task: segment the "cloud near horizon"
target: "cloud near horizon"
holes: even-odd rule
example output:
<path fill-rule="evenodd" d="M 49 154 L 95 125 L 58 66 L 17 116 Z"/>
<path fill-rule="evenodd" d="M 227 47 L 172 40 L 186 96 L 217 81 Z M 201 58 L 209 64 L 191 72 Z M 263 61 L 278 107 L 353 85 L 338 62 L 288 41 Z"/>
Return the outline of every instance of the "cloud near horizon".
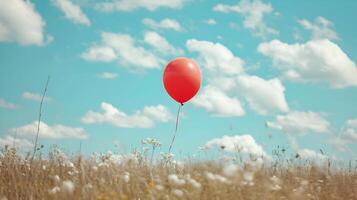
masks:
<path fill-rule="evenodd" d="M 323 114 L 318 113 L 310 111 L 305 112 L 301 111 L 291 111 L 284 115 L 278 115 L 275 117 L 275 121 L 267 121 L 266 124 L 267 127 L 279 130 L 283 132 L 283 133 L 295 135 L 300 135 L 308 133 L 330 133 L 330 125 L 329 121 L 325 118 Z"/>
<path fill-rule="evenodd" d="M 87 124 L 109 124 L 117 127 L 124 128 L 151 128 L 155 126 L 155 124 L 160 122 L 162 123 L 167 122 L 173 118 L 171 113 L 168 108 L 160 104 L 156 106 L 146 106 L 141 110 L 136 110 L 133 114 L 129 115 L 110 104 L 111 103 L 102 102 L 101 105 L 102 112 L 88 111 L 81 119 L 82 123 Z"/>
<path fill-rule="evenodd" d="M 86 132 L 83 128 L 66 126 L 61 124 L 57 124 L 51 125 L 48 124 L 43 121 L 41 121 L 40 126 L 40 131 L 39 136 L 40 138 L 51 139 L 85 139 L 89 138 Z M 32 137 L 36 136 L 37 132 L 38 121 L 33 121 L 33 122 L 22 126 L 10 129 L 9 132 L 10 134 L 25 137 Z"/>
<path fill-rule="evenodd" d="M 216 148 L 233 153 L 237 153 L 239 152 L 244 153 L 251 154 L 255 156 L 262 156 L 266 158 L 270 158 L 270 156 L 266 153 L 261 145 L 257 144 L 254 138 L 250 135 L 248 134 L 244 134 L 246 135 L 238 135 L 228 136 L 226 135 L 220 138 L 215 138 L 208 141 L 207 140 L 206 144 L 203 146 L 209 149 L 212 148 Z"/>

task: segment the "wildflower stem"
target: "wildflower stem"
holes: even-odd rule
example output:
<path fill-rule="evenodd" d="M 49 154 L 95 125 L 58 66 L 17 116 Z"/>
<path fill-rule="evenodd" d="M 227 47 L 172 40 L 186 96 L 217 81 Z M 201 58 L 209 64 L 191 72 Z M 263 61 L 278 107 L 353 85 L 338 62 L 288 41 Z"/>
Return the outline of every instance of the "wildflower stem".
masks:
<path fill-rule="evenodd" d="M 34 145 L 33 154 L 31 160 L 31 162 L 34 158 L 35 154 L 37 150 L 38 138 L 39 138 L 40 128 L 42 113 L 42 107 L 43 103 L 47 90 L 50 79 L 50 76 L 48 76 L 45 87 L 41 100 L 39 110 L 38 123 L 37 128 L 37 132 L 35 141 Z"/>
<path fill-rule="evenodd" d="M 155 150 L 155 146 L 152 146 L 152 151 L 150 161 L 150 165 L 152 165 L 154 154 Z"/>

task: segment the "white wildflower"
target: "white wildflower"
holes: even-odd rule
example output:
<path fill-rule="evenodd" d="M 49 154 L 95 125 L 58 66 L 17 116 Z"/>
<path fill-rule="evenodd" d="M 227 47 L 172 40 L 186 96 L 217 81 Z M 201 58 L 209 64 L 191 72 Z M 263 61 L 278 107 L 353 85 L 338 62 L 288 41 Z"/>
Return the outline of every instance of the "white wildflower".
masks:
<path fill-rule="evenodd" d="M 170 174 L 168 177 L 169 183 L 174 185 L 181 186 L 185 184 L 186 183 L 184 179 L 180 179 L 176 174 Z"/>
<path fill-rule="evenodd" d="M 206 172 L 205 174 L 207 179 L 214 181 L 215 179 L 215 175 L 214 174 L 210 172 Z"/>
<path fill-rule="evenodd" d="M 196 189 L 200 189 L 201 188 L 201 184 L 192 178 L 191 179 L 190 175 L 187 175 L 186 177 L 187 181 L 192 187 Z"/>
<path fill-rule="evenodd" d="M 97 165 L 100 167 L 109 167 L 109 163 L 107 162 L 102 162 Z"/>
<path fill-rule="evenodd" d="M 63 180 L 62 186 L 62 190 L 66 192 L 67 193 L 72 194 L 74 191 L 74 185 L 72 181 L 68 180 L 64 181 Z"/>
<path fill-rule="evenodd" d="M 123 181 L 126 183 L 128 183 L 130 180 L 130 173 L 129 172 L 125 172 L 123 176 L 122 177 Z"/>
<path fill-rule="evenodd" d="M 88 183 L 89 184 L 84 185 L 84 189 L 88 189 L 88 190 L 93 188 L 92 184 Z"/>
<path fill-rule="evenodd" d="M 301 196 L 306 190 L 309 183 L 308 181 L 304 179 L 297 178 L 295 179 L 300 180 L 300 186 L 297 188 L 293 189 L 293 194 L 296 198 L 300 198 Z"/>
<path fill-rule="evenodd" d="M 67 173 L 71 176 L 78 174 L 79 172 L 79 171 L 75 169 L 72 171 L 68 171 Z"/>
<path fill-rule="evenodd" d="M 47 192 L 51 193 L 49 194 L 55 194 L 60 191 L 60 188 L 57 186 L 56 186 Z"/>
<path fill-rule="evenodd" d="M 136 159 L 132 158 L 131 157 L 129 154 L 128 158 L 125 158 L 121 155 L 115 154 L 111 154 L 109 158 L 109 161 L 114 164 L 118 164 L 116 165 L 122 164 L 126 159 L 130 160 L 128 159 L 134 159 L 134 160 Z"/>
<path fill-rule="evenodd" d="M 211 180 L 212 181 L 217 181 L 223 183 L 229 184 L 231 182 L 227 180 L 228 179 L 218 174 L 214 174 L 210 172 L 206 172 L 205 174 L 207 179 Z"/>
<path fill-rule="evenodd" d="M 276 191 L 281 190 L 281 186 L 276 184 L 277 185 L 273 185 L 269 188 L 273 191 Z"/>
<path fill-rule="evenodd" d="M 156 185 L 155 188 L 156 190 L 160 191 L 164 190 L 164 187 L 161 185 Z"/>
<path fill-rule="evenodd" d="M 142 140 L 142 144 L 148 144 L 152 146 L 154 148 L 160 147 L 161 145 L 161 144 L 157 139 L 153 138 L 148 138 L 144 140 Z"/>
<path fill-rule="evenodd" d="M 65 164 L 67 167 L 74 168 L 75 167 L 73 163 L 70 161 L 66 161 Z"/>
<path fill-rule="evenodd" d="M 281 185 L 280 187 L 281 183 L 281 180 L 277 177 L 275 175 L 271 177 L 270 178 L 271 184 L 270 189 L 274 191 L 276 191 L 281 190 Z"/>
<path fill-rule="evenodd" d="M 254 184 L 253 179 L 254 181 L 254 173 L 249 171 L 245 171 L 243 174 L 243 179 L 242 184 L 244 185 L 253 186 Z"/>
<path fill-rule="evenodd" d="M 238 170 L 239 169 L 237 165 L 233 164 L 229 164 L 227 165 L 223 168 L 222 172 L 225 176 L 232 177 L 236 175 Z"/>
<path fill-rule="evenodd" d="M 58 175 L 54 175 L 53 177 L 52 175 L 52 179 L 57 185 L 60 181 L 60 177 Z"/>
<path fill-rule="evenodd" d="M 183 191 L 182 191 L 178 189 L 174 189 L 172 192 L 175 196 L 180 197 L 182 197 L 184 195 Z"/>
<path fill-rule="evenodd" d="M 169 153 L 165 153 L 161 152 L 160 154 L 161 154 L 163 160 L 165 161 L 169 161 L 173 159 L 174 155 L 175 154 Z"/>
<path fill-rule="evenodd" d="M 220 175 L 217 174 L 215 175 L 216 177 L 215 176 L 216 180 L 222 183 L 229 183 L 229 181 L 227 180 L 228 179 Z"/>
<path fill-rule="evenodd" d="M 248 182 L 252 182 L 254 178 L 254 176 L 253 172 L 244 172 L 243 175 L 244 180 Z"/>

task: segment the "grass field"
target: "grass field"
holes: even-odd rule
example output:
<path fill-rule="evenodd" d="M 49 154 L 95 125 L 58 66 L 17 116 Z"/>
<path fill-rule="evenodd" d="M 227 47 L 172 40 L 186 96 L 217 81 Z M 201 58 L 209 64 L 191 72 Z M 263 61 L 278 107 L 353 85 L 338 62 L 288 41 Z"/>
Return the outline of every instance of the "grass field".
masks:
<path fill-rule="evenodd" d="M 356 168 L 351 166 L 345 167 L 338 167 L 329 162 L 317 166 L 308 161 L 304 161 L 294 157 L 287 159 L 276 158 L 275 161 L 263 162 L 261 158 L 252 158 L 246 160 L 219 158 L 215 161 L 199 160 L 190 159 L 179 162 L 172 159 L 169 154 L 153 157 L 150 151 L 133 152 L 129 155 L 119 155 L 108 153 L 84 157 L 79 155 L 67 156 L 56 146 L 45 156 L 40 153 L 32 160 L 30 154 L 21 157 L 14 148 L 4 147 L 0 155 L 0 199 L 96 199 L 260 199 L 317 199 L 326 200 L 333 199 L 348 200 L 357 199 L 357 177 Z"/>

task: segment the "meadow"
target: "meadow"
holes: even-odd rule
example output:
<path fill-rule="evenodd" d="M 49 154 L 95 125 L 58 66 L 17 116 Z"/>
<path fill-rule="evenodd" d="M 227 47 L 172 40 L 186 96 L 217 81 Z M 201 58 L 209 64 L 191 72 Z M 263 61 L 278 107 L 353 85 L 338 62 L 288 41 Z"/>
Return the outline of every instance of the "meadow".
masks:
<path fill-rule="evenodd" d="M 18 153 L 16 149 L 6 146 L 1 149 L 0 158 L 0 200 L 25 199 L 95 199 L 101 200 L 110 199 L 244 199 L 251 200 L 260 199 L 272 200 L 293 199 L 350 200 L 357 199 L 357 169 L 351 162 L 346 165 L 336 165 L 329 160 L 325 163 L 318 164 L 308 160 L 302 160 L 296 155 L 288 155 L 282 150 L 275 151 L 273 160 L 268 162 L 263 158 L 250 156 L 242 158 L 238 153 L 230 156 L 224 155 L 212 160 L 187 158 L 180 161 L 175 160 L 172 154 L 164 153 L 160 154 L 154 151 L 160 144 L 154 140 L 149 139 L 144 142 L 147 147 L 125 155 L 120 155 L 110 152 L 85 156 L 79 154 L 66 156 L 58 146 L 53 146 L 48 154 L 44 155 L 39 150 L 33 159 L 30 152 L 26 155 Z"/>

